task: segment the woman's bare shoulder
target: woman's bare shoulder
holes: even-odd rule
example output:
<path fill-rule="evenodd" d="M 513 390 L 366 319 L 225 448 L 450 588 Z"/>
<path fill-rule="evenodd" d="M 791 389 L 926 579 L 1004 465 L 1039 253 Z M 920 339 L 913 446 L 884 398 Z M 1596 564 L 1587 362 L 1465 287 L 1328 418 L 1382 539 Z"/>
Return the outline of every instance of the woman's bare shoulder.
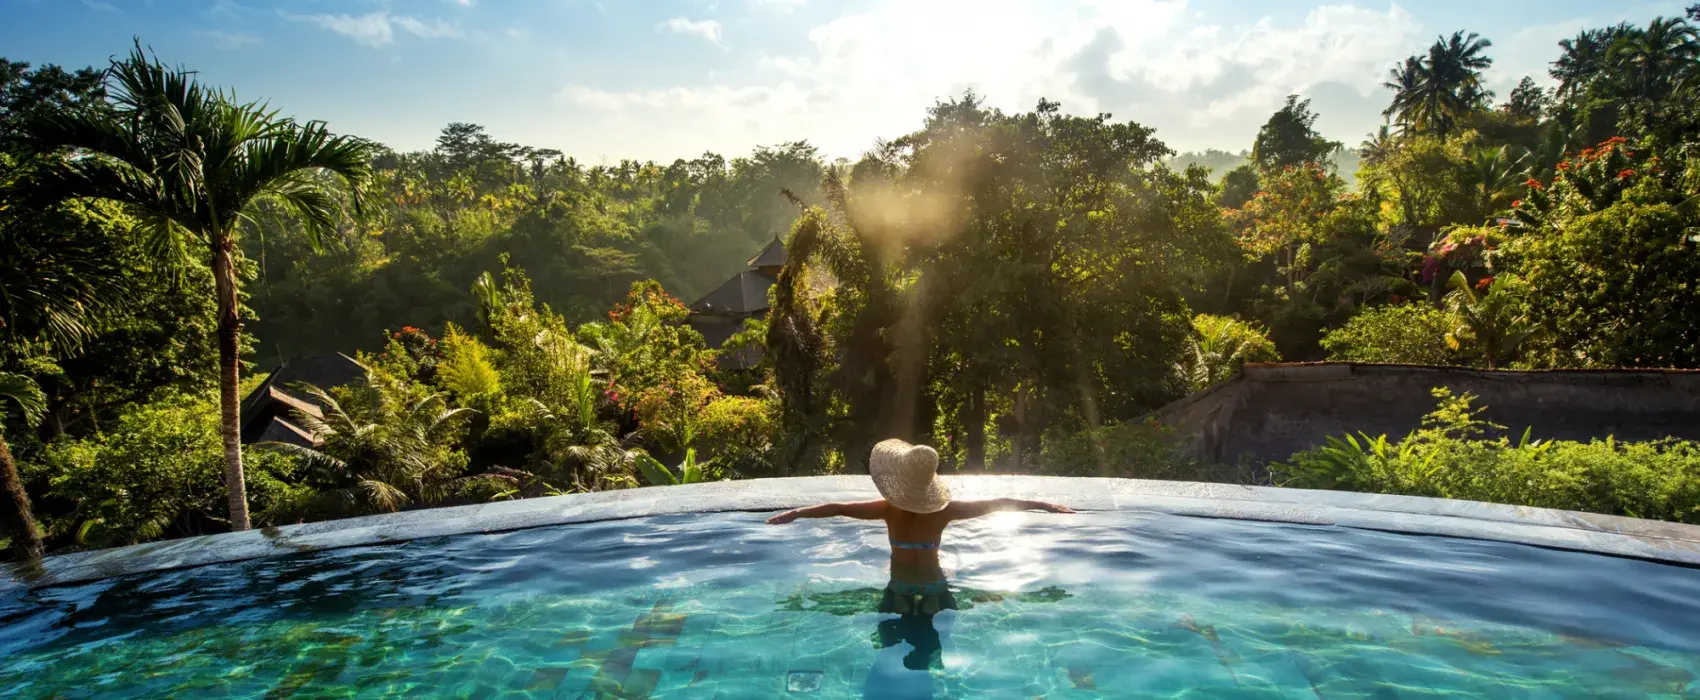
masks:
<path fill-rule="evenodd" d="M 884 519 L 888 510 L 888 504 L 883 498 L 869 501 L 851 502 L 841 504 L 843 516 L 860 519 L 877 520 Z"/>

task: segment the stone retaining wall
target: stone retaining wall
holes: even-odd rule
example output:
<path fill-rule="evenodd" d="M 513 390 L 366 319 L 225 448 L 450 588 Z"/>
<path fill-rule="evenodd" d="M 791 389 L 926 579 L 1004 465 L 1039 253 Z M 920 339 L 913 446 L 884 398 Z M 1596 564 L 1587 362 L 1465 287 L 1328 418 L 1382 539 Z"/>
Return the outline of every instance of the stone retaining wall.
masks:
<path fill-rule="evenodd" d="M 1401 437 L 1419 426 L 1422 416 L 1436 407 L 1430 391 L 1437 386 L 1477 395 L 1486 419 L 1508 427 L 1515 437 L 1532 425 L 1534 438 L 1582 440 L 1612 436 L 1622 440 L 1648 440 L 1671 436 L 1700 440 L 1700 371 L 1664 370 L 1592 370 L 1494 371 L 1459 368 L 1348 363 L 1249 364 L 1242 373 L 1227 382 L 1157 410 L 1154 417 L 1180 432 L 1193 455 L 1218 461 L 1266 464 L 1322 443 L 1326 436 L 1361 432 Z"/>

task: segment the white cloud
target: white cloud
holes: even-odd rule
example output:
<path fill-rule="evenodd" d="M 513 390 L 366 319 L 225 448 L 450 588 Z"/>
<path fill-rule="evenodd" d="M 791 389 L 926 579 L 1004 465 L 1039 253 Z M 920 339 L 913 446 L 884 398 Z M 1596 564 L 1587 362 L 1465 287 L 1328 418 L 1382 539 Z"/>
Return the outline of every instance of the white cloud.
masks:
<path fill-rule="evenodd" d="M 394 23 L 410 33 L 423 38 L 459 38 L 463 36 L 463 32 L 456 26 L 450 25 L 439 19 L 429 23 L 407 16 L 398 16 L 393 19 Z"/>
<path fill-rule="evenodd" d="M 784 11 L 792 10 L 800 7 L 805 4 L 806 0 L 751 0 L 752 4 L 759 8 L 769 8 Z"/>
<path fill-rule="evenodd" d="M 234 32 L 219 30 L 205 30 L 197 33 L 212 40 L 215 48 L 222 50 L 236 50 L 263 42 L 259 36 L 246 32 Z"/>
<path fill-rule="evenodd" d="M 675 17 L 656 24 L 656 31 L 665 31 L 688 36 L 696 36 L 717 45 L 722 44 L 722 28 L 720 22 L 713 20 L 693 20 L 683 17 Z"/>
<path fill-rule="evenodd" d="M 471 7 L 476 4 L 477 0 L 445 0 L 445 2 L 458 5 L 462 7 Z"/>
<path fill-rule="evenodd" d="M 929 104 L 971 88 L 1002 110 L 1029 110 L 1043 97 L 1062 102 L 1065 110 L 1076 113 L 1108 112 L 1158 128 L 1158 137 L 1180 148 L 1247 148 L 1259 127 L 1290 93 L 1318 92 L 1317 107 L 1344 101 L 1364 103 L 1323 115 L 1322 126 L 1334 139 L 1354 139 L 1378 125 L 1385 100 L 1380 85 L 1388 68 L 1433 40 L 1410 13 L 1394 2 L 1377 9 L 1331 4 L 1281 23 L 1267 17 L 1238 24 L 1211 24 L 1189 10 L 1187 0 L 1072 0 L 1052 2 L 1013 0 L 881 0 L 865 10 L 841 16 L 808 31 L 809 52 L 761 57 L 755 68 L 704 84 L 624 91 L 572 84 L 558 94 L 560 102 L 582 108 L 605 142 L 643 145 L 661 159 L 701 151 L 704 146 L 734 151 L 787 138 L 807 138 L 831 155 L 854 155 L 871 146 L 876 138 L 897 136 L 919 128 Z M 720 32 L 678 17 L 663 26 L 717 41 Z"/>
<path fill-rule="evenodd" d="M 350 37 L 359 43 L 374 47 L 384 47 L 394 42 L 396 28 L 422 38 L 458 38 L 464 35 L 460 29 L 439 19 L 428 23 L 410 16 L 396 15 L 381 10 L 357 16 L 341 14 L 292 15 L 280 12 L 290 19 L 318 24 L 325 29 Z"/>
<path fill-rule="evenodd" d="M 388 19 L 387 12 L 377 11 L 362 16 L 320 14 L 316 15 L 286 15 L 295 20 L 315 23 L 326 29 L 349 37 L 360 43 L 375 47 L 385 46 L 393 42 L 393 31 Z"/>

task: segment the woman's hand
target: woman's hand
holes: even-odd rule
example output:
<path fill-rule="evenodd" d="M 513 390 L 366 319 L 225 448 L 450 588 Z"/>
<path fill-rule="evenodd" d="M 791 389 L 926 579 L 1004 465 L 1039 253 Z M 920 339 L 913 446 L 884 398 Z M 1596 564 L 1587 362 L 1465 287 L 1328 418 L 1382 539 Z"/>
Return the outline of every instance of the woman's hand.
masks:
<path fill-rule="evenodd" d="M 795 520 L 798 516 L 798 510 L 791 510 L 772 516 L 766 520 L 766 524 L 777 525 L 786 524 Z"/>
<path fill-rule="evenodd" d="M 1074 514 L 1076 511 L 1064 505 L 1049 503 L 1042 503 L 1041 506 L 1044 511 L 1052 513 Z"/>

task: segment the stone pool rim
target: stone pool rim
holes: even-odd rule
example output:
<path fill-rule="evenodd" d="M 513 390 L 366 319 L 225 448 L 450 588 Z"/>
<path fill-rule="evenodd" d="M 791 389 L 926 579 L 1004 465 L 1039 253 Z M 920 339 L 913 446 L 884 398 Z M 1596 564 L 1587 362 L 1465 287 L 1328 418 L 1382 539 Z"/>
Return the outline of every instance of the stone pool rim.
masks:
<path fill-rule="evenodd" d="M 996 475 L 945 476 L 959 500 L 1008 496 L 1051 500 L 1087 512 L 1141 512 L 1373 530 L 1396 533 L 1494 541 L 1700 567 L 1700 526 L 1552 509 L 1420 497 L 1206 483 L 1109 478 Z M 692 513 L 777 511 L 829 500 L 864 500 L 879 497 L 865 475 L 776 478 L 643 488 L 419 510 L 210 535 L 51 556 L 35 564 L 0 564 L 0 597 L 35 588 L 85 583 L 101 579 L 351 547 L 397 543 L 437 537 L 491 533 L 580 523 Z"/>

